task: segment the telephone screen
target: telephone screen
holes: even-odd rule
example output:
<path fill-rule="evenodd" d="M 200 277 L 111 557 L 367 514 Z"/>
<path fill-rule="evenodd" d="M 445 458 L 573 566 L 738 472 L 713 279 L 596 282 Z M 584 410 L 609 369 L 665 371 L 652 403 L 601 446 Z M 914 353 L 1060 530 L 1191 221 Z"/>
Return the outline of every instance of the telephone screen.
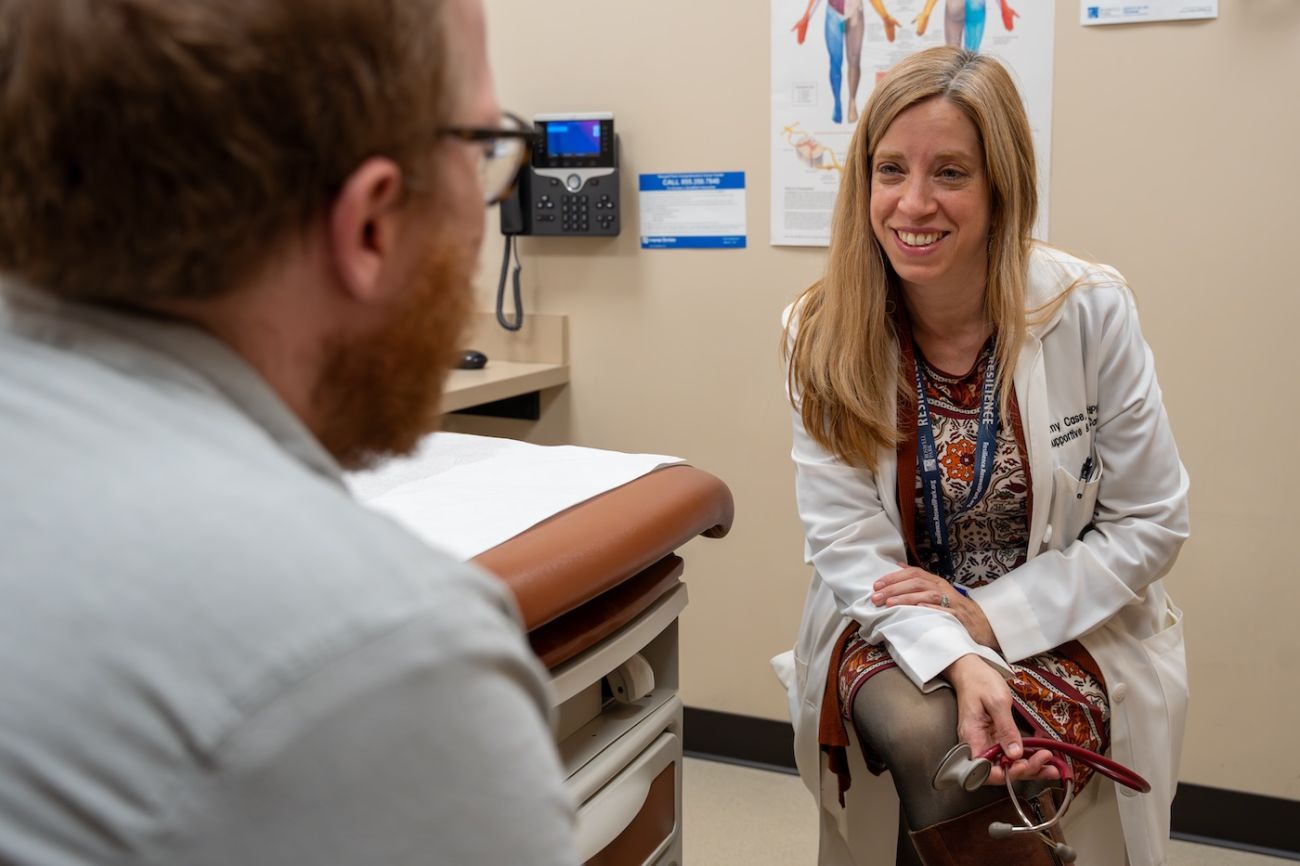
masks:
<path fill-rule="evenodd" d="M 558 122 L 553 121 L 546 124 L 547 152 L 553 156 L 593 156 L 601 153 L 601 120 L 582 120 Z"/>

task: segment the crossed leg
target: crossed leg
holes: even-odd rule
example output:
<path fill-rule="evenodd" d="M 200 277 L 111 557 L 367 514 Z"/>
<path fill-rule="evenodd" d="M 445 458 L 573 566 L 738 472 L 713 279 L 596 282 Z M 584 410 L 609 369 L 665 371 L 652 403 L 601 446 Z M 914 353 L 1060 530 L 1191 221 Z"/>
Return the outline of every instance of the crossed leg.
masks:
<path fill-rule="evenodd" d="M 939 791 L 932 788 L 932 777 L 940 762 L 957 740 L 957 706 L 955 694 L 951 689 L 943 688 L 927 693 L 922 693 L 900 669 L 894 668 L 876 673 L 858 691 L 852 706 L 853 724 L 864 747 L 875 753 L 887 766 L 900 799 L 900 823 L 913 828 L 928 827 L 965 814 L 1005 797 L 1005 790 L 989 786 L 973 793 L 957 787 Z M 912 866 L 919 863 L 906 836 L 905 827 L 900 826 L 898 866 Z"/>
<path fill-rule="evenodd" d="M 942 759 L 957 741 L 957 706 L 955 693 L 947 687 L 923 694 L 898 667 L 876 673 L 859 690 L 852 704 L 852 722 L 864 747 L 880 758 L 888 769 L 900 799 L 900 822 L 895 866 L 922 866 L 929 863 L 964 862 L 968 860 L 922 860 L 911 842 L 913 836 L 933 847 L 944 847 L 952 837 L 967 839 L 973 863 L 994 862 L 979 852 L 992 843 L 991 856 L 1005 858 L 997 862 L 1022 864 L 1057 863 L 1055 856 L 1035 837 L 1020 837 L 1014 841 L 994 841 L 987 836 L 987 827 L 991 820 L 1010 820 L 1012 807 L 1003 786 L 987 786 L 970 793 L 958 786 L 936 791 L 931 782 Z M 1043 785 L 1030 785 L 1034 797 L 1042 792 Z M 1043 805 L 1050 804 L 1050 795 L 1043 794 Z"/>

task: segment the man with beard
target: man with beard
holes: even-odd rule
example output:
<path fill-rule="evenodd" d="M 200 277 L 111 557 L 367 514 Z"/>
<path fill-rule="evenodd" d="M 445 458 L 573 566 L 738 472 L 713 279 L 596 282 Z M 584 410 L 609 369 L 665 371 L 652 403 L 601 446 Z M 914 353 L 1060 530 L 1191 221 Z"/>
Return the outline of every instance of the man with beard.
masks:
<path fill-rule="evenodd" d="M 485 203 L 504 194 L 522 160 L 520 131 L 504 127 L 487 69 L 481 0 L 0 0 L 0 667 L 0 862 L 8 864 L 572 864 L 572 816 L 547 728 L 544 673 L 526 648 L 510 598 L 492 578 L 435 552 L 349 497 L 340 472 L 413 447 L 428 426 L 467 311 Z"/>

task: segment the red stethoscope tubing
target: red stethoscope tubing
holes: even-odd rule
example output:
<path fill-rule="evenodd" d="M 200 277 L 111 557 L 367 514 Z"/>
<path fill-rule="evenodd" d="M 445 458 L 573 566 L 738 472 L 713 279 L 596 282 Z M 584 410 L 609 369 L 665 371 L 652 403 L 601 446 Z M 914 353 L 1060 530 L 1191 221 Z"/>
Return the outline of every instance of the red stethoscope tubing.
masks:
<path fill-rule="evenodd" d="M 1024 737 L 1021 742 L 1026 756 L 1036 751 L 1045 750 L 1057 755 L 1065 755 L 1091 767 L 1100 774 L 1119 784 L 1144 794 L 1151 790 L 1151 785 L 1139 774 L 1117 762 L 1077 745 L 1043 737 Z M 981 759 L 999 763 L 1004 769 L 1014 762 L 1004 754 L 1001 745 L 995 745 L 980 755 Z M 1062 779 L 1067 778 L 1068 767 L 1062 774 Z M 1062 766 L 1053 760 L 1059 771 Z"/>

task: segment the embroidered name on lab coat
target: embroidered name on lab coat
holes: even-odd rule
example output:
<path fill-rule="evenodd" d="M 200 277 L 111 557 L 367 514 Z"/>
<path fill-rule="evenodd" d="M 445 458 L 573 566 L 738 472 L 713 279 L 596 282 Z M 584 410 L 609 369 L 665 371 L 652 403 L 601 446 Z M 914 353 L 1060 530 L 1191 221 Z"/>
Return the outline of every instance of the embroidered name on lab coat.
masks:
<path fill-rule="evenodd" d="M 1050 428 L 1051 433 L 1055 434 L 1051 441 L 1051 447 L 1057 448 L 1084 435 L 1097 425 L 1098 406 L 1089 404 L 1084 412 L 1070 414 L 1063 416 L 1059 422 L 1051 423 Z"/>

